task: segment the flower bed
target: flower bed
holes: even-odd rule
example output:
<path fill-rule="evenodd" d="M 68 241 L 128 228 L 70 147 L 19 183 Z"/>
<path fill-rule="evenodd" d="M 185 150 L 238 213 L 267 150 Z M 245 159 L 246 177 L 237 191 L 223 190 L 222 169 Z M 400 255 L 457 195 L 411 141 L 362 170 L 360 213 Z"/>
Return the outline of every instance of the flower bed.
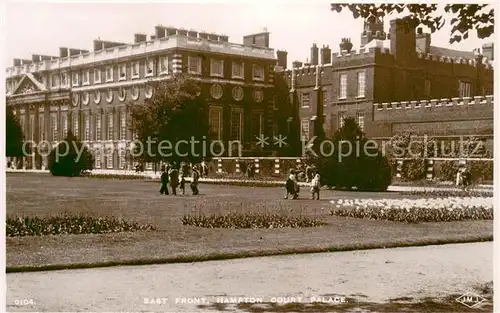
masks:
<path fill-rule="evenodd" d="M 57 235 L 62 234 L 98 234 L 105 233 L 128 232 L 142 230 L 155 230 L 155 227 L 149 224 L 143 225 L 136 223 L 132 223 L 113 217 L 98 217 L 100 218 L 79 215 L 75 216 L 62 215 L 60 216 L 52 216 L 43 218 L 37 217 L 7 217 L 6 222 L 6 233 L 7 237 L 26 236 Z"/>
<path fill-rule="evenodd" d="M 339 216 L 394 221 L 410 223 L 429 222 L 464 221 L 465 220 L 493 220 L 493 198 L 475 197 L 448 197 L 446 198 L 432 198 L 412 200 L 408 199 L 383 199 L 377 200 L 367 199 L 345 200 L 342 199 L 330 201 L 335 206 L 329 214 Z"/>
<path fill-rule="evenodd" d="M 188 225 L 207 228 L 228 228 L 239 229 L 250 228 L 255 229 L 260 228 L 264 228 L 268 229 L 273 228 L 294 228 L 315 227 L 325 225 L 327 224 L 320 220 L 314 219 L 304 216 L 289 216 L 280 214 L 268 213 L 255 213 L 251 212 L 247 213 L 240 213 L 232 212 L 227 214 L 208 215 L 208 216 L 202 214 L 196 215 L 186 215 L 181 219 L 183 224 L 184 225 Z"/>
<path fill-rule="evenodd" d="M 454 190 L 446 190 L 429 189 L 425 190 L 417 190 L 403 191 L 399 194 L 406 195 L 411 195 L 427 197 L 493 197 L 493 190 L 473 191 L 475 190 L 462 190 L 458 189 Z"/>

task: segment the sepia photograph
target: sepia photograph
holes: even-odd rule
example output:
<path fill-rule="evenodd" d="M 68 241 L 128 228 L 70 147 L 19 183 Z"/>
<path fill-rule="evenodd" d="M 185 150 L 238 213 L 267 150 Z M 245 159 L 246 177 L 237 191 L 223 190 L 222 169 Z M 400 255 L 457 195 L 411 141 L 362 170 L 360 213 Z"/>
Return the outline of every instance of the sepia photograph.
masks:
<path fill-rule="evenodd" d="M 494 13 L 499 3 L 435 2 L 357 3 L 295 0 L 215 1 L 19 1 L 9 0 L 3 5 L 4 117 L 2 188 L 2 251 L 5 262 L 2 312 L 238 312 L 242 313 L 325 312 L 361 313 L 420 312 L 461 313 L 500 312 L 500 306 L 494 303 L 494 280 L 500 260 L 494 243 L 495 211 L 499 197 L 494 182 L 500 172 L 494 165 L 495 127 L 495 34 Z"/>

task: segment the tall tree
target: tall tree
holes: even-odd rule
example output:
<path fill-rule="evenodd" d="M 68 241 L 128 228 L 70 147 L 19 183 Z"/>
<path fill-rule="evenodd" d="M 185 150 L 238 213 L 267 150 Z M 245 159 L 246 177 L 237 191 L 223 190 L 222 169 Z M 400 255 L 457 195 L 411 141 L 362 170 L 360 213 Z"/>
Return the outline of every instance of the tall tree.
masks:
<path fill-rule="evenodd" d="M 274 121 L 278 124 L 276 137 L 277 136 L 287 137 L 285 141 L 286 145 L 282 145 L 282 147 L 274 146 L 278 151 L 279 155 L 284 156 L 300 156 L 301 154 L 300 130 L 299 115 L 299 110 L 297 106 L 293 106 L 289 87 L 286 81 L 284 73 L 276 73 L 274 81 L 274 86 L 275 104 L 277 115 Z M 275 137 L 271 142 L 276 142 Z"/>
<path fill-rule="evenodd" d="M 6 108 L 6 157 L 19 157 L 23 155 L 22 147 L 23 145 L 23 132 L 19 120 L 13 111 L 12 107 L 7 105 Z"/>
<path fill-rule="evenodd" d="M 420 25 L 427 26 L 430 30 L 433 33 L 439 30 L 448 22 L 451 27 L 449 44 L 468 39 L 470 32 L 476 31 L 478 38 L 483 39 L 491 36 L 494 31 L 494 11 L 493 4 L 448 4 L 444 6 L 444 10 L 450 18 L 449 20 L 442 15 L 437 4 L 341 4 L 331 3 L 331 10 L 335 12 L 341 12 L 343 8 L 348 8 L 352 13 L 354 18 L 374 19 L 378 17 L 389 16 L 395 14 L 407 14 L 404 18 L 413 22 L 415 26 Z"/>
<path fill-rule="evenodd" d="M 142 103 L 131 103 L 127 106 L 131 112 L 131 122 L 128 126 L 142 144 L 144 150 L 140 154 L 137 146 L 134 152 L 134 159 L 142 163 L 165 161 L 178 163 L 182 160 L 195 163 L 199 162 L 204 158 L 210 158 L 210 139 L 208 120 L 206 112 L 206 102 L 201 96 L 201 89 L 198 82 L 185 74 L 179 74 L 168 80 L 157 82 L 154 86 L 153 96 Z M 148 151 L 148 140 L 150 144 L 150 151 Z"/>

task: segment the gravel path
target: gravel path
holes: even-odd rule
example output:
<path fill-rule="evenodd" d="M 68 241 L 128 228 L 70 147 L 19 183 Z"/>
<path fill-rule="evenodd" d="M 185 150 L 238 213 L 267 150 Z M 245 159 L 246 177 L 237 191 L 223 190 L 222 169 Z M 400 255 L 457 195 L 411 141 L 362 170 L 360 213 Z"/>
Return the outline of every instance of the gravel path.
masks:
<path fill-rule="evenodd" d="M 314 296 L 324 296 L 323 301 L 340 301 L 333 296 L 346 296 L 362 301 L 385 302 L 390 299 L 402 297 L 422 298 L 466 293 L 471 287 L 493 280 L 493 243 L 479 243 L 388 249 L 256 258 L 184 264 L 171 264 L 144 266 L 7 274 L 7 310 L 12 311 L 126 311 L 203 312 L 195 305 L 181 302 L 192 302 L 215 301 L 217 296 L 238 297 L 263 297 L 266 302 L 273 297 L 296 297 L 288 299 L 307 303 Z M 158 299 L 159 304 L 145 304 L 153 299 Z M 23 299 L 34 304 L 19 305 Z"/>

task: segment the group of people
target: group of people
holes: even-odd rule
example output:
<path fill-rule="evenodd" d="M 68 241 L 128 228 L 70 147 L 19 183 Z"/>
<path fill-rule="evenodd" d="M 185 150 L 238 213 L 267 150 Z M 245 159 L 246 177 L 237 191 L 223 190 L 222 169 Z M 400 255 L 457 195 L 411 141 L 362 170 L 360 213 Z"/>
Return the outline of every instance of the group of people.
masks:
<path fill-rule="evenodd" d="M 285 200 L 290 196 L 294 199 L 298 199 L 300 189 L 297 176 L 298 172 L 297 170 L 291 169 L 285 186 L 286 190 Z M 310 187 L 311 197 L 312 200 L 319 200 L 321 183 L 320 180 L 320 174 L 315 171 L 314 175 L 312 179 L 307 178 L 307 182 L 310 183 Z"/>
<path fill-rule="evenodd" d="M 161 183 L 160 194 L 169 195 L 169 187 L 170 187 L 172 195 L 177 195 L 177 188 L 179 187 L 182 196 L 186 193 L 186 179 L 191 173 L 191 178 L 190 187 L 193 195 L 199 195 L 198 183 L 199 185 L 199 178 L 203 175 L 207 175 L 208 169 L 204 165 L 204 161 L 200 166 L 196 165 L 193 166 L 183 162 L 179 168 L 175 164 L 171 166 L 167 166 L 163 165 L 161 169 L 162 172 L 161 177 Z"/>

